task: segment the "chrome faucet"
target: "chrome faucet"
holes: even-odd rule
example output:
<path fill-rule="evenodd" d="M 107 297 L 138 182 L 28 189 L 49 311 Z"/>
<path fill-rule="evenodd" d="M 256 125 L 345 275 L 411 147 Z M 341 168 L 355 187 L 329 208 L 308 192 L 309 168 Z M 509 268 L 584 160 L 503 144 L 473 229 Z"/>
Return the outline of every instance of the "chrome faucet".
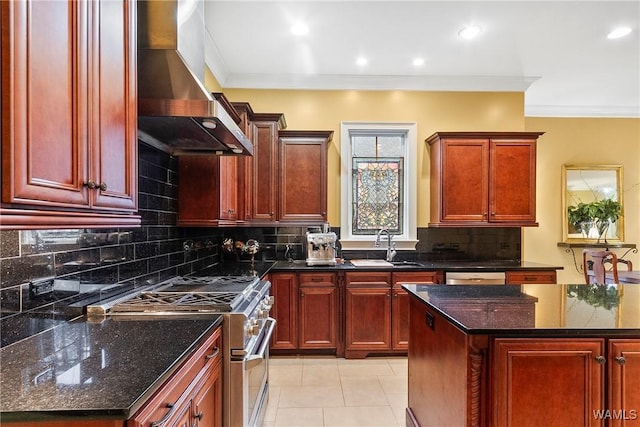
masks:
<path fill-rule="evenodd" d="M 395 242 L 392 241 L 393 235 L 389 233 L 388 229 L 382 228 L 377 232 L 376 240 L 374 246 L 376 247 L 380 247 L 381 234 L 386 233 L 387 237 L 387 246 L 386 261 L 391 262 L 396 255 Z"/>

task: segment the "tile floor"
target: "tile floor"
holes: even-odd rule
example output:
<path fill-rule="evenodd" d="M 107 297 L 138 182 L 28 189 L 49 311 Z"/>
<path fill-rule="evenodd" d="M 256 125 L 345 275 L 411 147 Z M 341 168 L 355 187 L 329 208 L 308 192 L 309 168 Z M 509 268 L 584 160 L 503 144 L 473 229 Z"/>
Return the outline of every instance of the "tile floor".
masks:
<path fill-rule="evenodd" d="M 315 356 L 281 357 L 276 356 L 270 358 L 270 398 L 263 427 L 278 427 L 283 426 L 298 427 L 321 426 L 364 427 L 384 426 L 389 427 L 405 426 L 405 410 L 407 402 L 407 357 L 368 358 L 359 360 Z"/>

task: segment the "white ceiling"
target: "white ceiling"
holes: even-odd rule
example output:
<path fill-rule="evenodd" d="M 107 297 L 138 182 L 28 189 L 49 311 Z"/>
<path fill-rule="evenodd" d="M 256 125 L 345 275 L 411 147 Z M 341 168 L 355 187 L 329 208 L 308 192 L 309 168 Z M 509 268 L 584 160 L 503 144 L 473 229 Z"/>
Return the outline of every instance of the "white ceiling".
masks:
<path fill-rule="evenodd" d="M 223 88 L 328 89 L 380 89 L 476 91 L 525 91 L 525 112 L 526 116 L 640 117 L 640 1 L 347 1 L 235 1 L 205 0 L 205 17 L 207 31 L 206 62 Z M 462 40 L 457 31 L 469 24 L 482 25 L 483 31 L 475 40 Z M 632 28 L 632 33 L 624 38 L 609 40 L 607 34 L 620 24 Z M 304 36 L 293 36 L 289 28 L 297 21 L 306 22 L 310 32 Z M 369 65 L 359 67 L 355 62 L 357 56 L 367 56 Z M 418 55 L 426 60 L 421 67 L 414 67 L 411 62 Z"/>

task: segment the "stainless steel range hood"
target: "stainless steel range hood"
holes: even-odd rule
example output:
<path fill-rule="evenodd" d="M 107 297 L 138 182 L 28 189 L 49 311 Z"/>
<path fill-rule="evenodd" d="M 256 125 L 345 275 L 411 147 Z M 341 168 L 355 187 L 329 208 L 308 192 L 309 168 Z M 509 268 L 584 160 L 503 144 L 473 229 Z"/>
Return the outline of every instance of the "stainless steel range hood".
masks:
<path fill-rule="evenodd" d="M 204 52 L 204 7 L 201 0 L 148 0 L 138 2 L 138 135 L 139 139 L 174 155 L 213 154 L 230 155 L 253 155 L 252 144 L 220 102 L 209 93 L 203 85 L 205 69 Z"/>

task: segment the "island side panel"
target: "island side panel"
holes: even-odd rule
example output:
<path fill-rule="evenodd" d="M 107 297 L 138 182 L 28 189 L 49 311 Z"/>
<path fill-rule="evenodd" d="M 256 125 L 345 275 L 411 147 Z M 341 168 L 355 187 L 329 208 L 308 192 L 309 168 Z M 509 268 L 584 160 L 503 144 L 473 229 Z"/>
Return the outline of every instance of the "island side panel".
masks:
<path fill-rule="evenodd" d="M 421 427 L 464 426 L 483 425 L 482 419 L 483 415 L 486 364 L 482 347 L 487 341 L 482 338 L 473 340 L 414 296 L 410 295 L 410 328 L 408 368 L 408 397 L 407 424 Z M 471 340 L 474 344 L 470 347 Z"/>

